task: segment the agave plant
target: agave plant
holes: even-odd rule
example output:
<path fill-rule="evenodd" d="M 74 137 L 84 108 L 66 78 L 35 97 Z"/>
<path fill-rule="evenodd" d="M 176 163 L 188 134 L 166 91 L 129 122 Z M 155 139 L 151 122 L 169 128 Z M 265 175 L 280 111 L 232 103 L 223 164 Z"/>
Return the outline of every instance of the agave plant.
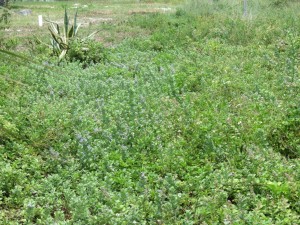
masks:
<path fill-rule="evenodd" d="M 50 32 L 52 38 L 51 41 L 51 46 L 54 53 L 54 54 L 58 56 L 60 60 L 64 58 L 69 48 L 69 43 L 72 38 L 75 38 L 78 32 L 80 25 L 81 24 L 77 24 L 77 10 L 74 17 L 74 21 L 73 25 L 70 25 L 69 18 L 67 13 L 67 9 L 65 9 L 64 18 L 64 23 L 62 28 L 60 28 L 59 24 L 53 21 L 46 21 L 50 24 L 48 28 Z"/>

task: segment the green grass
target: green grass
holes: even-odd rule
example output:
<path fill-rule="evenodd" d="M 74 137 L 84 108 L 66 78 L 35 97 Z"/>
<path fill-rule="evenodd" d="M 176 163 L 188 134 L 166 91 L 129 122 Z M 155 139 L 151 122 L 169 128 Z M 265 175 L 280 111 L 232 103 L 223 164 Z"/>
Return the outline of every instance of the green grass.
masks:
<path fill-rule="evenodd" d="M 59 64 L 46 48 L 33 41 L 29 34 L 6 41 L 2 46 L 8 49 L 21 48 L 32 54 L 37 62 L 48 65 L 45 69 L 35 66 L 18 66 L 3 59 L 0 64 L 0 220 L 4 224 L 223 224 L 298 224 L 300 211 L 299 193 L 300 187 L 300 135 L 299 56 L 300 44 L 299 3 L 292 1 L 276 4 L 271 0 L 263 4 L 253 1 L 249 6 L 253 15 L 243 16 L 242 7 L 229 5 L 220 0 L 209 5 L 195 1 L 178 5 L 162 2 L 158 3 L 175 10 L 168 13 L 144 13 L 146 7 L 150 12 L 156 5 L 130 2 L 130 7 L 119 8 L 122 4 L 118 2 L 109 4 L 110 15 L 116 15 L 111 23 L 91 25 L 83 28 L 83 34 L 95 29 L 101 30 L 96 40 L 104 41 L 106 59 L 96 64 L 88 64 L 64 61 Z M 99 13 L 98 6 L 81 14 L 82 18 Z M 25 21 L 13 21 L 10 27 L 27 26 Z M 45 3 L 24 3 L 41 10 Z M 47 31 L 45 27 L 41 31 L 47 41 Z M 30 46 L 22 42 L 27 38 L 32 41 Z M 57 11 L 57 17 L 62 19 L 63 11 Z M 96 0 L 95 5 L 105 3 Z M 129 13 L 135 10 L 143 13 Z M 267 7 L 269 14 L 264 13 Z"/>

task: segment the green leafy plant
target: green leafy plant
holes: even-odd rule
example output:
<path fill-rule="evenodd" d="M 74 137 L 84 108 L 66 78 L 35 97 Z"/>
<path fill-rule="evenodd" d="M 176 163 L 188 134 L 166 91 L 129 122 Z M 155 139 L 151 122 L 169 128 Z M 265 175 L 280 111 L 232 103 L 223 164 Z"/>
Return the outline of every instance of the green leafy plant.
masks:
<path fill-rule="evenodd" d="M 273 148 L 277 151 L 284 156 L 288 158 L 296 158 L 300 157 L 300 141 L 299 137 L 300 133 L 300 113 L 299 108 L 296 108 L 296 107 L 289 110 L 290 112 L 286 117 L 281 120 L 281 122 L 278 127 L 274 128 L 271 132 L 268 138 Z"/>
<path fill-rule="evenodd" d="M 68 61 L 76 61 L 81 63 L 84 68 L 91 64 L 94 64 L 105 61 L 107 57 L 107 54 L 104 47 L 102 43 L 91 39 L 82 40 L 80 39 L 75 39 L 71 41 L 69 46 L 69 50 L 66 57 Z"/>
<path fill-rule="evenodd" d="M 6 28 L 9 22 L 9 18 L 11 15 L 11 11 L 9 9 L 9 2 L 11 1 L 5 0 L 0 0 L 0 29 Z"/>
<path fill-rule="evenodd" d="M 15 124 L 14 124 L 7 120 L 6 119 L 3 115 L 0 114 L 0 144 L 6 140 L 12 140 L 17 133 L 18 131 L 17 126 L 16 128 Z"/>

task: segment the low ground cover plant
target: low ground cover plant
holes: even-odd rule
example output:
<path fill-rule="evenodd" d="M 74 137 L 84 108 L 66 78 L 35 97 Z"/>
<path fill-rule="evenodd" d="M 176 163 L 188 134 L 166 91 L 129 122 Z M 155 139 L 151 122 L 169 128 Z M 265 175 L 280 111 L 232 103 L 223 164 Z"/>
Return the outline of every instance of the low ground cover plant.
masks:
<path fill-rule="evenodd" d="M 12 61 L 8 64 L 5 57 L 0 63 L 0 220 L 5 224 L 164 224 L 296 224 L 300 221 L 299 107 L 299 39 L 299 2 L 288 1 L 284 6 L 266 4 L 271 13 L 258 12 L 252 17 L 244 17 L 242 10 L 239 16 L 230 14 L 234 8 L 221 1 L 213 1 L 205 14 L 194 15 L 195 1 L 191 1 L 194 7 L 184 5 L 177 11 L 165 14 L 160 13 L 133 15 L 115 25 L 101 25 L 100 29 L 115 32 L 126 30 L 142 32 L 148 36 L 136 38 L 129 36 L 102 52 L 103 44 L 92 42 L 90 55 L 81 50 L 86 43 L 75 40 L 66 56 L 70 62 L 61 65 L 51 64 L 44 67 L 21 65 L 16 68 Z M 106 63 L 93 63 L 97 59 Z"/>

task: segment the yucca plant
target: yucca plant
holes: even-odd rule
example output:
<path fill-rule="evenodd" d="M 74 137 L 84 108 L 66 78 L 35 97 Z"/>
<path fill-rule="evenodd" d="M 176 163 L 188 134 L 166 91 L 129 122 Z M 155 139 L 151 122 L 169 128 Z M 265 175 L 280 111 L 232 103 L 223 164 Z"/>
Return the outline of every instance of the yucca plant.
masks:
<path fill-rule="evenodd" d="M 61 60 L 65 57 L 65 56 L 69 48 L 69 44 L 70 40 L 76 37 L 80 26 L 80 24 L 77 24 L 77 10 L 74 17 L 74 21 L 73 25 L 70 25 L 69 18 L 67 13 L 67 9 L 65 9 L 64 18 L 64 23 L 62 28 L 60 28 L 59 24 L 55 22 L 51 21 L 48 20 L 49 26 L 48 28 L 50 32 L 52 38 L 51 41 L 51 46 L 54 54 L 58 56 L 60 61 Z"/>
<path fill-rule="evenodd" d="M 64 23 L 62 28 L 60 28 L 59 24 L 55 22 L 47 20 L 49 24 L 48 28 L 50 32 L 51 36 L 51 47 L 55 55 L 58 56 L 59 60 L 61 60 L 65 57 L 67 53 L 70 48 L 70 42 L 76 38 L 81 24 L 77 23 L 77 14 L 78 16 L 77 10 L 74 16 L 74 21 L 72 26 L 70 22 L 68 15 L 67 10 L 65 7 L 64 19 Z M 82 42 L 86 40 L 91 38 L 93 35 L 97 33 L 97 30 L 86 37 L 82 39 L 79 40 L 82 41 Z"/>

